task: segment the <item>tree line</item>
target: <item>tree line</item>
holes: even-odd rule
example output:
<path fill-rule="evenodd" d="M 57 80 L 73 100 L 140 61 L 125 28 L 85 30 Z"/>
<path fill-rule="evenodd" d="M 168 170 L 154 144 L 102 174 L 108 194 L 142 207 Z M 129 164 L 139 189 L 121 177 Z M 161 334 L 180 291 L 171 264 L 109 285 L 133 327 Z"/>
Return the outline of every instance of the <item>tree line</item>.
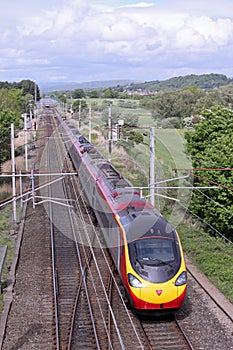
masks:
<path fill-rule="evenodd" d="M 13 90 L 18 90 L 18 89 L 22 91 L 22 96 L 25 96 L 29 94 L 32 96 L 34 101 L 37 100 L 37 101 L 40 100 L 40 93 L 39 86 L 34 82 L 30 80 L 23 80 L 19 82 L 10 82 L 4 81 L 6 82 L 0 82 L 0 89 Z"/>
<path fill-rule="evenodd" d="M 194 123 L 198 123 L 204 109 L 208 109 L 216 105 L 220 105 L 225 107 L 232 108 L 233 104 L 233 83 L 219 88 L 214 88 L 213 90 L 207 91 L 194 87 L 188 87 L 177 90 L 166 90 L 150 98 L 148 97 L 143 98 L 140 102 L 141 106 L 151 110 L 153 119 L 157 121 L 158 125 L 164 128 L 171 128 L 169 127 L 181 128 L 187 126 L 192 127 Z"/>
<path fill-rule="evenodd" d="M 40 93 L 39 88 L 33 81 L 27 80 L 23 80 L 18 83 L 0 82 L 0 168 L 2 163 L 10 158 L 10 127 L 11 123 L 14 123 L 15 130 L 19 129 L 22 125 L 22 121 L 21 116 L 24 113 L 29 113 L 30 105 L 31 103 L 32 107 L 35 101 L 40 99 Z"/>
<path fill-rule="evenodd" d="M 109 87 L 104 89 L 89 89 L 85 90 L 80 88 L 67 92 L 55 92 L 50 95 L 59 99 L 64 102 L 73 99 L 73 110 L 78 110 L 79 106 L 79 99 L 84 100 L 88 98 L 117 99 L 127 100 L 139 100 L 141 107 L 150 110 L 153 118 L 157 123 L 158 127 L 167 128 L 173 127 L 177 128 L 188 127 L 192 127 L 194 123 L 198 123 L 203 109 L 208 109 L 215 105 L 220 105 L 231 108 L 233 104 L 233 80 L 221 74 L 206 74 L 198 76 L 196 75 L 191 75 L 183 77 L 172 78 L 160 83 L 164 86 L 154 94 L 147 93 L 153 90 L 146 91 L 147 83 L 141 84 L 140 94 L 136 88 L 139 85 L 133 84 L 126 86 Z M 155 82 L 150 83 L 153 87 Z"/>
<path fill-rule="evenodd" d="M 232 108 L 227 108 L 223 106 L 215 106 L 210 109 L 205 109 L 202 113 L 202 117 L 199 123 L 191 130 L 187 131 L 185 135 L 187 152 L 191 155 L 194 177 L 194 186 L 207 186 L 212 188 L 200 190 L 194 190 L 192 196 L 190 207 L 192 211 L 211 226 L 227 237 L 233 240 L 233 132 L 233 113 Z"/>
<path fill-rule="evenodd" d="M 222 74 L 218 74 L 212 73 L 210 74 L 206 74 L 196 75 L 194 74 L 183 76 L 174 77 L 163 81 L 153 81 L 141 83 L 131 83 L 128 89 L 132 91 L 139 90 L 146 91 L 144 90 L 151 91 L 163 91 L 168 89 L 172 89 L 176 90 L 184 88 L 190 86 L 196 87 L 201 89 L 210 90 L 215 89 L 213 88 L 224 86 L 233 83 L 233 79 L 229 78 Z"/>

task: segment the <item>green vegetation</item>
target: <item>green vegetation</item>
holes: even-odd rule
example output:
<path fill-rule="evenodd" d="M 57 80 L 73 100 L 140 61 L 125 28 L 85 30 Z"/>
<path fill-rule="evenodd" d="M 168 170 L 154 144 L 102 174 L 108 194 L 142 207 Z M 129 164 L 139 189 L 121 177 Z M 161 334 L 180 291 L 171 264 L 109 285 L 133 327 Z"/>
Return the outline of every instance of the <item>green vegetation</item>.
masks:
<path fill-rule="evenodd" d="M 192 158 L 193 168 L 203 168 L 203 170 L 194 170 L 195 176 L 193 185 L 200 186 L 220 185 L 218 189 L 205 189 L 200 192 L 195 192 L 191 202 L 192 211 L 200 217 L 232 240 L 233 240 L 233 195 L 232 191 L 233 175 L 232 167 L 233 161 L 233 137 L 232 133 L 233 123 L 233 110 L 217 106 L 203 112 L 203 119 L 197 124 L 193 130 L 186 132 L 185 137 L 187 141 L 187 149 Z"/>
<path fill-rule="evenodd" d="M 190 223 L 183 221 L 178 228 L 184 251 L 188 257 L 210 280 L 221 292 L 227 296 L 229 300 L 233 303 L 233 276 L 232 272 L 233 266 L 233 253 L 232 244 L 228 244 L 218 237 L 212 237 L 201 229 Z"/>
<path fill-rule="evenodd" d="M 57 97 L 62 92 L 67 96 L 72 96 L 74 99 L 73 92 L 77 90 L 83 95 L 84 92 L 85 97 L 96 98 L 101 98 L 106 93 L 106 98 L 129 98 L 131 95 L 133 99 L 140 99 L 142 95 L 159 92 L 167 90 L 177 90 L 189 87 L 193 87 L 204 90 L 211 90 L 225 86 L 233 83 L 233 80 L 222 74 L 208 74 L 196 75 L 194 74 L 183 76 L 174 77 L 163 81 L 158 81 L 138 82 L 136 83 L 132 81 L 124 80 L 91 82 L 81 83 L 53 84 L 49 87 L 46 87 L 46 92 L 52 97 Z M 135 96 L 135 92 L 137 92 L 137 96 Z"/>
<path fill-rule="evenodd" d="M 15 130 L 19 129 L 21 122 L 21 113 L 29 113 L 29 109 L 32 105 L 35 99 L 35 88 L 37 88 L 37 99 L 39 99 L 39 90 L 35 83 L 29 80 L 23 80 L 22 82 L 16 83 L 0 82 L 0 164 L 10 158 L 10 127 L 11 123 L 14 123 L 14 128 Z"/>
<path fill-rule="evenodd" d="M 171 89 L 181 89 L 188 86 L 194 86 L 201 89 L 211 89 L 222 86 L 232 83 L 232 79 L 227 78 L 225 75 L 219 74 L 215 74 L 210 74 L 197 75 L 193 74 L 189 75 L 171 78 L 164 81 L 154 81 L 134 84 L 134 83 L 130 84 L 130 88 L 133 90 L 140 89 L 153 91 L 157 91 Z"/>
<path fill-rule="evenodd" d="M 35 99 L 35 93 L 36 91 L 37 100 L 41 99 L 40 98 L 40 93 L 38 85 L 33 82 L 34 81 L 28 80 L 21 80 L 23 81 L 10 83 L 6 81 L 4 82 L 0 82 L 0 89 L 5 89 L 9 91 L 12 90 L 20 90 L 22 91 L 22 95 L 25 96 L 28 94 L 30 94 L 33 98 L 34 101 Z"/>
<path fill-rule="evenodd" d="M 12 218 L 12 207 L 13 206 L 9 205 L 3 209 L 0 210 L 0 245 L 5 245 L 8 247 L 7 252 L 6 259 L 4 265 L 2 276 L 2 288 L 6 287 L 6 278 L 8 277 L 9 273 L 9 269 L 11 265 L 14 256 L 15 244 L 15 238 L 14 236 L 10 237 L 10 230 Z M 0 312 L 2 311 L 3 303 L 3 298 L 4 294 L 0 294 Z"/>
<path fill-rule="evenodd" d="M 76 89 L 70 92 L 56 92 L 51 95 L 57 97 L 63 102 L 71 106 L 74 112 L 78 111 L 80 100 L 83 105 L 86 100 L 91 100 L 93 104 L 93 111 L 99 108 L 103 110 L 105 103 L 113 102 L 115 109 L 119 107 L 123 113 L 134 116 L 136 110 L 138 114 L 138 106 L 141 106 L 141 111 L 147 110 L 152 117 L 157 127 L 168 128 L 174 128 L 191 127 L 200 121 L 202 111 L 215 105 L 219 105 L 231 108 L 233 107 L 233 80 L 221 74 L 206 74 L 202 75 L 191 75 L 173 78 L 160 82 L 156 81 L 137 84 L 128 84 L 124 86 L 119 86 L 96 89 Z M 102 100 L 102 105 L 95 101 Z M 87 105 L 81 109 L 87 109 Z"/>
<path fill-rule="evenodd" d="M 1 147 L 0 156 L 0 164 L 10 158 L 10 134 L 11 132 L 10 127 L 11 123 L 14 123 L 16 129 L 17 128 L 18 128 L 20 123 L 20 119 L 17 115 L 17 114 L 12 111 L 8 109 L 4 109 L 6 110 L 0 110 L 0 149 Z"/>

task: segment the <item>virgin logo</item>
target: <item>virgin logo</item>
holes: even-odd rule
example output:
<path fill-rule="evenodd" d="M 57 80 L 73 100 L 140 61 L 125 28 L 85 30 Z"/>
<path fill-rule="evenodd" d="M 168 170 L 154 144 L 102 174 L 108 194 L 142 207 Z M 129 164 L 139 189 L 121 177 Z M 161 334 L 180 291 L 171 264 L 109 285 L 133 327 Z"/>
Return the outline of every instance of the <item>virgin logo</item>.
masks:
<path fill-rule="evenodd" d="M 160 296 L 162 294 L 162 290 L 156 290 L 157 295 Z"/>

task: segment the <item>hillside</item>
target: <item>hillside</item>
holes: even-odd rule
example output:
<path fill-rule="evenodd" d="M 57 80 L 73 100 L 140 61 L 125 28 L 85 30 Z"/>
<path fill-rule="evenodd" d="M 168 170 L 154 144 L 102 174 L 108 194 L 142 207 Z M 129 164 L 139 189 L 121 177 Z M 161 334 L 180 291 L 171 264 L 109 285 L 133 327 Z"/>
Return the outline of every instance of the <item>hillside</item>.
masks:
<path fill-rule="evenodd" d="M 71 91 L 77 89 L 104 89 L 109 87 L 113 88 L 120 87 L 118 86 L 124 87 L 129 91 L 141 90 L 144 91 L 159 91 L 169 89 L 179 89 L 192 86 L 203 89 L 209 90 L 233 83 L 233 79 L 229 78 L 222 74 L 216 74 L 213 73 L 209 74 L 196 75 L 194 74 L 183 76 L 175 77 L 162 81 L 157 80 L 153 81 L 145 82 L 139 82 L 135 80 L 116 80 L 102 81 L 76 82 L 72 82 L 40 83 L 40 89 L 42 93 L 47 94 L 52 92 L 67 91 Z"/>
<path fill-rule="evenodd" d="M 137 89 L 152 91 L 158 91 L 168 89 L 179 89 L 190 86 L 195 86 L 195 87 L 208 90 L 209 89 L 217 88 L 228 84 L 233 83 L 233 79 L 228 78 L 224 75 L 220 74 L 215 74 L 211 74 L 195 75 L 194 74 L 183 76 L 175 77 L 162 81 L 153 81 L 142 83 L 132 83 L 128 86 L 128 90 L 139 90 Z"/>
<path fill-rule="evenodd" d="M 50 83 L 52 82 L 44 83 L 40 83 L 40 89 L 42 93 L 47 94 L 51 92 L 60 91 L 71 91 L 77 89 L 100 89 L 112 87 L 113 88 L 119 86 L 124 86 L 137 81 L 135 80 L 111 80 L 107 81 L 98 81 L 80 82 L 82 83 L 76 82 L 62 82 Z"/>

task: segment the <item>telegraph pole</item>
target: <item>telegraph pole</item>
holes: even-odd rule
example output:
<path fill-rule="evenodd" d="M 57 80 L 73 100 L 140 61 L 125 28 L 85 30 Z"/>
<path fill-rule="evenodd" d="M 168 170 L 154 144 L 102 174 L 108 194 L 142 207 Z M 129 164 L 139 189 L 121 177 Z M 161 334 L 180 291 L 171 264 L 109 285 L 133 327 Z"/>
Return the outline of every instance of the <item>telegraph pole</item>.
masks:
<path fill-rule="evenodd" d="M 34 83 L 34 100 L 36 106 L 37 100 L 37 89 L 36 80 Z"/>
<path fill-rule="evenodd" d="M 88 113 L 89 119 L 89 141 L 91 144 L 91 130 L 92 126 L 91 111 L 91 104 L 89 104 L 89 115 Z"/>
<path fill-rule="evenodd" d="M 34 83 L 34 109 L 35 125 L 35 131 L 37 128 L 37 85 L 35 80 Z"/>
<path fill-rule="evenodd" d="M 81 127 L 81 98 L 79 101 L 79 106 L 78 121 L 78 129 L 82 128 Z"/>
<path fill-rule="evenodd" d="M 30 115 L 30 149 L 32 149 L 32 137 L 33 139 L 32 132 L 32 102 L 30 99 L 29 103 Z"/>
<path fill-rule="evenodd" d="M 150 130 L 150 185 L 149 183 L 150 191 L 150 201 L 153 206 L 154 206 L 154 185 L 155 179 L 154 181 L 154 176 L 155 170 L 154 172 L 155 158 L 155 153 L 154 136 L 154 127 L 151 127 Z"/>
<path fill-rule="evenodd" d="M 25 112 L 24 117 L 24 138 L 25 154 L 25 170 L 28 171 L 28 156 L 27 141 L 27 115 Z"/>
<path fill-rule="evenodd" d="M 111 161 L 112 143 L 112 116 L 111 118 L 112 110 L 112 104 L 111 102 L 109 106 L 108 119 L 108 161 Z"/>
<path fill-rule="evenodd" d="M 14 141 L 14 125 L 12 122 L 11 127 L 11 152 L 12 170 L 12 188 L 13 206 L 13 221 L 15 224 L 17 219 L 16 214 L 16 187 L 15 170 L 15 158 Z"/>

